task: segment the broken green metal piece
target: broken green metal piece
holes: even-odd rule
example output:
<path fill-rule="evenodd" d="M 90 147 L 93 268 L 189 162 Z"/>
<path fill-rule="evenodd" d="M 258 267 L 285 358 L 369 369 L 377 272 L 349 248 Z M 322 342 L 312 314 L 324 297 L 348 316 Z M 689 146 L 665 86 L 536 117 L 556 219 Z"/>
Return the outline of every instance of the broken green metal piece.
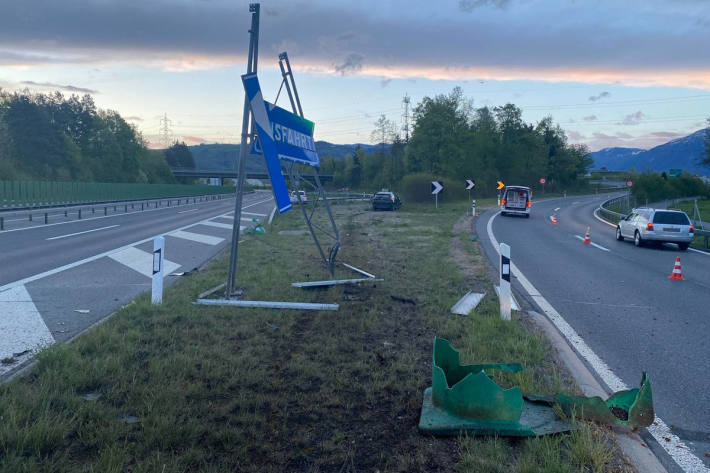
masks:
<path fill-rule="evenodd" d="M 615 425 L 629 426 L 633 428 L 650 426 L 653 422 L 655 417 L 653 405 L 651 384 L 647 374 L 643 372 L 640 387 L 617 392 L 604 401 L 598 396 L 588 398 L 580 396 L 569 396 L 561 393 L 554 398 L 566 415 L 578 418 Z"/>
<path fill-rule="evenodd" d="M 254 227 L 245 230 L 245 233 L 252 234 L 265 234 L 266 232 L 264 227 L 262 226 L 257 218 L 252 218 L 252 222 L 254 222 Z"/>
<path fill-rule="evenodd" d="M 425 390 L 419 429 L 438 435 L 456 435 L 462 431 L 468 431 L 477 434 L 492 434 L 510 436 L 533 436 L 572 430 L 577 428 L 559 419 L 550 406 L 525 401 L 518 386 L 504 390 L 485 374 L 485 370 L 499 370 L 517 372 L 522 370 L 522 366 L 516 363 L 508 364 L 485 364 L 461 365 L 459 352 L 453 348 L 447 340 L 435 337 L 434 342 L 432 373 L 432 387 Z"/>
<path fill-rule="evenodd" d="M 647 426 L 653 422 L 654 416 L 650 381 L 644 372 L 640 388 L 616 392 L 605 401 L 598 397 L 570 396 L 563 394 L 552 397 L 522 394 L 519 387 L 503 389 L 486 374 L 484 370 L 521 371 L 523 367 L 518 363 L 501 364 L 483 364 L 461 365 L 459 352 L 453 348 L 447 340 L 434 337 L 432 372 L 432 387 L 425 389 L 419 429 L 437 435 L 456 435 L 464 431 L 480 435 L 536 436 L 578 429 L 577 425 L 560 418 L 554 411 L 554 406 L 558 404 L 568 419 L 584 419 L 615 425 L 623 425 L 632 427 Z"/>

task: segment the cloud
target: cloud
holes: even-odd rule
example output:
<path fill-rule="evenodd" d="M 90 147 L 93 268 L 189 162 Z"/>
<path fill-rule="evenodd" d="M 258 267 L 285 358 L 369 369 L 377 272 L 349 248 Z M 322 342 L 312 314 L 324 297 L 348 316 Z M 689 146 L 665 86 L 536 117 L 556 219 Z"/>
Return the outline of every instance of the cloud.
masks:
<path fill-rule="evenodd" d="M 597 116 L 595 115 L 590 115 L 582 118 L 583 120 L 588 122 L 592 121 L 596 121 L 597 120 Z"/>
<path fill-rule="evenodd" d="M 659 131 L 661 132 L 655 132 L 649 133 L 649 136 L 667 139 L 670 140 L 678 138 L 687 135 L 675 132 Z"/>
<path fill-rule="evenodd" d="M 607 98 L 611 96 L 610 92 L 604 91 L 599 94 L 595 96 L 590 96 L 588 100 L 594 102 L 595 102 L 604 98 Z"/>
<path fill-rule="evenodd" d="M 334 67 L 335 71 L 344 76 L 350 74 L 357 73 L 362 69 L 363 65 L 363 56 L 359 54 L 355 53 L 350 53 L 346 58 L 345 62 L 341 65 L 337 65 Z"/>
<path fill-rule="evenodd" d="M 635 125 L 639 124 L 646 115 L 644 114 L 639 110 L 639 111 L 633 113 L 625 116 L 622 122 L 621 122 L 617 124 L 626 125 Z"/>
<path fill-rule="evenodd" d="M 123 118 L 127 121 L 137 121 L 141 122 L 145 120 L 142 117 L 138 116 L 128 116 Z"/>
<path fill-rule="evenodd" d="M 260 28 L 260 66 L 274 67 L 280 44 L 288 44 L 296 67 L 327 74 L 343 74 L 332 65 L 349 66 L 343 59 L 356 50 L 359 56 L 367 58 L 367 64 L 354 65 L 359 75 L 459 80 L 478 78 L 503 80 L 520 79 L 637 85 L 674 85 L 710 89 L 710 69 L 707 46 L 707 29 L 698 27 L 696 23 L 710 20 L 708 8 L 681 8 L 666 0 L 648 0 L 636 3 L 605 1 L 592 2 L 570 1 L 559 2 L 496 0 L 463 0 L 448 8 L 437 2 L 393 0 L 384 6 L 376 0 L 353 2 L 270 0 L 268 9 L 263 7 Z M 180 71 L 242 65 L 246 57 L 250 16 L 245 3 L 228 0 L 194 1 L 136 0 L 66 1 L 26 0 L 4 3 L 0 23 L 0 65 L 27 66 L 58 63 L 126 64 Z M 554 27 L 538 19 L 555 17 Z M 486 44 L 486 48 L 471 48 L 476 44 Z M 357 24 L 356 36 L 348 36 Z M 461 14 L 472 9 L 476 14 Z"/>
<path fill-rule="evenodd" d="M 569 138 L 570 139 L 574 141 L 580 141 L 584 140 L 585 136 L 580 133 L 572 130 L 567 130 L 566 133 Z"/>
<path fill-rule="evenodd" d="M 97 90 L 79 87 L 71 85 L 64 85 L 47 82 L 42 82 L 40 83 L 32 81 L 21 81 L 20 84 L 29 86 L 47 88 L 64 90 L 64 91 L 81 93 L 88 94 L 97 94 L 100 92 Z"/>
<path fill-rule="evenodd" d="M 500 9 L 506 8 L 511 2 L 511 0 L 459 0 L 459 10 L 469 13 L 480 7 L 492 7 Z"/>
<path fill-rule="evenodd" d="M 206 143 L 207 141 L 204 139 L 200 137 L 190 136 L 185 136 L 184 135 L 183 140 L 185 143 L 190 145 Z"/>

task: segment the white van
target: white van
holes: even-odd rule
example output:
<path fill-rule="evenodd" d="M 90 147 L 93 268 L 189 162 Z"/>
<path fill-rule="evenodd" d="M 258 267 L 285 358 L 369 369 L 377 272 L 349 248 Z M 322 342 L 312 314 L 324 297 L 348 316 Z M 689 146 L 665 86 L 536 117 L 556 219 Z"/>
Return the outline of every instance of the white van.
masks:
<path fill-rule="evenodd" d="M 521 215 L 527 218 L 530 217 L 532 193 L 529 187 L 517 186 L 506 186 L 503 190 L 501 202 L 501 215 Z"/>

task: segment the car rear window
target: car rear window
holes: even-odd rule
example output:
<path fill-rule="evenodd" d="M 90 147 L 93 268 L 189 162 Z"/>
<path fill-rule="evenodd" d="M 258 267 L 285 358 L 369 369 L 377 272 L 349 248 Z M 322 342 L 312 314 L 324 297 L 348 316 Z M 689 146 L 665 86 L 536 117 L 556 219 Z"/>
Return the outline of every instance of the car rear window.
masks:
<path fill-rule="evenodd" d="M 684 213 L 678 212 L 660 211 L 655 213 L 653 222 L 659 224 L 667 224 L 686 225 L 690 224 L 688 217 Z"/>
<path fill-rule="evenodd" d="M 374 199 L 377 200 L 391 200 L 391 195 L 389 194 L 384 193 L 384 194 L 379 193 L 375 195 Z"/>

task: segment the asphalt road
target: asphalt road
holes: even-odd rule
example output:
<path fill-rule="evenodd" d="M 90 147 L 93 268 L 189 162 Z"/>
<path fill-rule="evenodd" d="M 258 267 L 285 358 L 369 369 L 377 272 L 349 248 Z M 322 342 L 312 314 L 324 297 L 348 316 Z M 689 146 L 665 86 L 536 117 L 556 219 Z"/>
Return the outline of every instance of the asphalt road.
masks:
<path fill-rule="evenodd" d="M 523 274 L 620 379 L 633 388 L 639 385 L 642 371 L 648 371 L 652 384 L 656 413 L 707 467 L 710 461 L 704 454 L 710 451 L 710 378 L 707 373 L 710 355 L 710 255 L 691 251 L 684 252 L 670 244 L 638 248 L 628 241 L 616 242 L 614 228 L 597 220 L 592 212 L 606 196 L 588 196 L 553 199 L 534 203 L 530 219 L 497 216 L 494 212 L 484 213 L 477 222 L 476 228 L 487 255 L 497 266 L 498 258 L 487 235 L 488 221 L 493 217 L 492 230 L 496 239 L 511 246 L 512 260 Z M 513 285 L 516 296 L 528 308 L 541 311 L 514 278 Z M 681 258 L 683 281 L 668 280 L 678 254 Z M 588 225 L 591 231 L 591 240 L 596 246 L 582 243 Z M 552 226 L 549 217 L 557 207 L 558 225 Z"/>
<path fill-rule="evenodd" d="M 30 359 L 36 348 L 67 340 L 104 318 L 151 287 L 153 237 L 165 235 L 165 282 L 169 285 L 179 277 L 169 274 L 189 271 L 210 259 L 230 243 L 233 219 L 234 199 L 224 199 L 174 207 L 162 207 L 148 211 L 114 215 L 0 232 L 0 361 L 0 377 Z M 275 205 L 270 191 L 244 195 L 241 227 L 252 225 L 251 219 L 265 220 Z"/>

